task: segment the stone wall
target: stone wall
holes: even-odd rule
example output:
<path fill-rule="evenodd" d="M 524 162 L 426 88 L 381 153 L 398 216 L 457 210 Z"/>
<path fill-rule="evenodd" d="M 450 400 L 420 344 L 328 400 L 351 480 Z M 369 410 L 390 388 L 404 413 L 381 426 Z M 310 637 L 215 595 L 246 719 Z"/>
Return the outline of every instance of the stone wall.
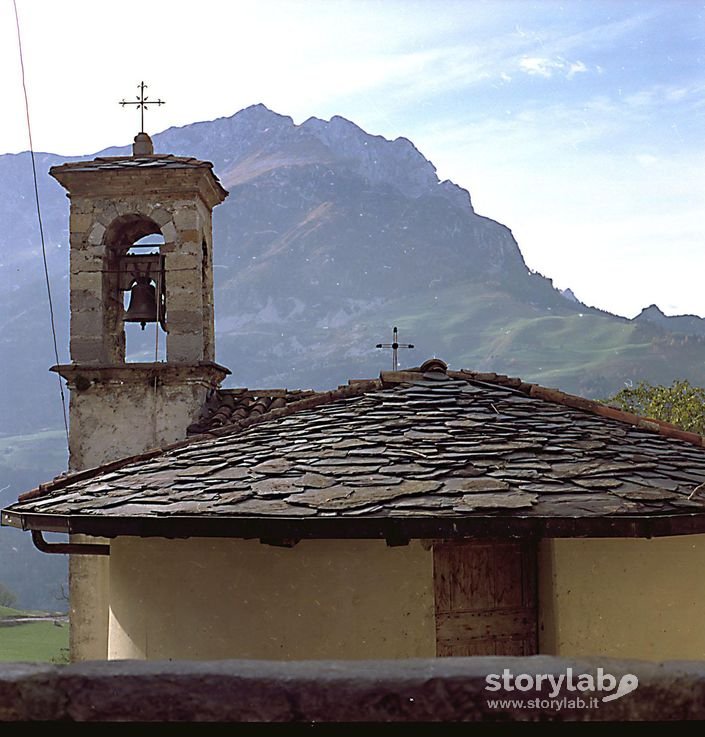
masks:
<path fill-rule="evenodd" d="M 136 168 L 132 171 L 93 171 L 88 178 L 79 172 L 62 172 L 60 167 L 51 172 L 69 190 L 71 199 L 70 228 L 70 302 L 71 306 L 70 349 L 72 361 L 83 364 L 116 364 L 125 361 L 125 337 L 123 325 L 123 290 L 130 285 L 120 284 L 121 259 L 133 243 L 146 235 L 160 234 L 165 242 L 158 249 L 165 258 L 165 283 L 168 331 L 166 338 L 167 360 L 173 363 L 195 363 L 214 360 L 214 329 L 212 261 L 212 208 L 223 196 L 205 196 L 201 190 L 211 171 L 197 168 L 164 171 Z"/>
<path fill-rule="evenodd" d="M 575 721 L 633 720 L 637 721 L 696 720 L 705 718 L 705 663 L 692 661 L 656 664 L 602 659 L 580 661 L 538 656 L 527 658 L 450 658 L 395 661 L 332 661 L 280 662 L 276 661 L 156 662 L 123 661 L 86 663 L 63 666 L 36 664 L 6 664 L 0 667 L 0 721 L 192 721 L 310 723 L 350 722 Z M 562 688 L 556 698 L 567 700 L 564 707 L 531 708 L 514 705 L 493 708 L 488 699 L 508 697 L 528 700 L 547 697 L 547 689 L 491 693 L 485 689 L 487 674 L 526 674 L 525 679 L 541 674 L 557 678 L 568 673 L 598 676 L 598 667 L 618 679 L 626 675 L 638 677 L 637 689 L 614 700 L 601 701 L 607 691 L 577 692 Z M 585 709 L 568 703 L 577 697 L 597 704 Z"/>

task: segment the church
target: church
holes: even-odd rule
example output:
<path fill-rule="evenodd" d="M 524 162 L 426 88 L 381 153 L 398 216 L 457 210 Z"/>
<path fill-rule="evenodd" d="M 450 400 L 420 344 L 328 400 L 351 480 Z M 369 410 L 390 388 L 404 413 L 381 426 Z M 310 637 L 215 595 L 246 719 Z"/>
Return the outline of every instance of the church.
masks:
<path fill-rule="evenodd" d="M 705 494 L 705 438 L 595 402 L 506 376 L 451 369 L 439 358 L 325 391 L 221 387 L 230 370 L 215 362 L 212 210 L 228 196 L 208 162 L 154 152 L 149 136 L 139 133 L 131 154 L 69 163 L 51 169 L 70 199 L 70 364 L 53 366 L 70 388 L 69 472 L 27 493 L 2 512 L 2 523 L 28 531 L 46 553 L 70 554 L 71 659 L 365 659 L 484 655 L 603 656 L 660 660 L 705 658 Z M 154 325 L 156 338 L 165 341 L 165 361 L 126 362 L 125 324 Z M 43 532 L 68 533 L 69 543 L 48 542 Z M 143 247 L 145 236 L 160 236 L 161 244 Z"/>

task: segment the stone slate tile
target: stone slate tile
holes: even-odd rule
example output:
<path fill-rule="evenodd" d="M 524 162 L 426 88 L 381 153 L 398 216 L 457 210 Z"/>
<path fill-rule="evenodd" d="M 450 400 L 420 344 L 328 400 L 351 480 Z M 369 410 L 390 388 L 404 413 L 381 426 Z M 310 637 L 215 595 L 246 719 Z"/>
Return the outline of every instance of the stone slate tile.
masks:
<path fill-rule="evenodd" d="M 624 483 L 621 479 L 617 478 L 601 477 L 595 477 L 587 479 L 576 478 L 572 479 L 573 483 L 588 490 L 603 489 L 615 489 L 623 485 Z"/>
<path fill-rule="evenodd" d="M 259 499 L 251 497 L 238 502 L 226 504 L 218 504 L 217 509 L 219 514 L 229 513 L 234 516 L 266 516 L 289 517 L 301 517 L 312 516 L 313 512 L 309 509 L 290 504 L 281 499 Z"/>
<path fill-rule="evenodd" d="M 631 464 L 627 462 L 591 461 L 586 462 L 568 463 L 557 463 L 552 465 L 552 474 L 559 478 L 574 478 L 584 476 L 591 476 L 601 474 L 613 474 L 621 472 L 627 472 L 635 470 L 648 470 L 656 467 L 656 464 Z"/>
<path fill-rule="evenodd" d="M 563 494 L 581 494 L 585 493 L 585 489 L 583 489 L 570 483 L 522 483 L 518 485 L 519 490 L 526 492 L 539 494 L 541 499 L 544 495 Z"/>
<path fill-rule="evenodd" d="M 532 509 L 527 511 L 527 514 L 541 516 L 577 517 L 584 516 L 592 517 L 616 514 L 625 508 L 625 501 L 612 495 L 596 493 L 586 494 L 561 494 L 541 495 Z"/>
<path fill-rule="evenodd" d="M 443 493 L 450 493 L 457 492 L 470 493 L 497 492 L 504 492 L 509 490 L 509 484 L 501 479 L 486 478 L 475 478 L 447 479 L 443 485 Z"/>
<path fill-rule="evenodd" d="M 209 474 L 208 478 L 215 478 L 225 480 L 227 479 L 232 480 L 246 479 L 252 476 L 249 468 L 237 466 L 230 466 L 226 468 Z"/>
<path fill-rule="evenodd" d="M 283 459 L 275 459 L 260 463 L 252 467 L 251 470 L 256 473 L 278 475 L 288 471 L 294 466 L 290 461 Z"/>
<path fill-rule="evenodd" d="M 355 476 L 362 474 L 370 474 L 378 472 L 383 464 L 376 464 L 372 465 L 368 464 L 364 465 L 359 464 L 353 465 L 331 465 L 323 461 L 310 465 L 300 464 L 296 467 L 304 471 L 308 471 L 325 475 L 333 475 L 338 477 Z"/>
<path fill-rule="evenodd" d="M 278 477 L 270 477 L 251 484 L 250 488 L 257 497 L 283 497 L 300 490 L 301 486 L 295 483 L 296 479 L 292 478 Z"/>
<path fill-rule="evenodd" d="M 386 507 L 388 516 L 399 517 L 456 517 L 459 515 L 452 508 L 440 507 L 431 508 L 427 507 L 403 507 L 396 504 L 395 505 Z"/>
<path fill-rule="evenodd" d="M 327 476 L 317 473 L 307 472 L 302 475 L 296 477 L 297 485 L 298 485 L 304 488 L 326 488 L 335 485 L 338 481 L 332 476 Z"/>
<path fill-rule="evenodd" d="M 481 493 L 464 495 L 453 507 L 454 512 L 475 512 L 480 510 L 507 509 L 522 509 L 532 507 L 536 502 L 538 498 L 538 494 L 522 492 L 510 492 L 506 493 Z"/>
<path fill-rule="evenodd" d="M 398 462 L 391 465 L 385 466 L 384 470 L 386 474 L 391 474 L 405 476 L 416 476 L 428 471 L 428 468 L 415 462 L 402 463 L 404 462 Z"/>
<path fill-rule="evenodd" d="M 403 479 L 399 476 L 396 477 L 391 475 L 373 473 L 371 474 L 367 474 L 351 476 L 345 478 L 345 484 L 349 486 L 383 486 L 400 484 Z"/>
<path fill-rule="evenodd" d="M 386 486 L 357 487 L 340 485 L 324 489 L 310 490 L 287 497 L 287 501 L 293 504 L 303 504 L 318 509 L 331 511 L 358 507 L 390 500 L 404 496 L 419 494 L 424 494 L 439 489 L 441 484 L 431 481 L 404 481 L 399 484 Z"/>
<path fill-rule="evenodd" d="M 249 489 L 243 489 L 239 490 L 234 490 L 228 491 L 224 490 L 218 492 L 218 499 L 213 502 L 212 507 L 230 506 L 246 499 L 252 498 L 254 495 L 253 491 Z"/>
<path fill-rule="evenodd" d="M 612 493 L 619 497 L 633 501 L 668 501 L 681 498 L 683 496 L 678 493 L 659 488 L 641 486 L 637 484 L 625 483 L 619 488 L 612 490 Z"/>

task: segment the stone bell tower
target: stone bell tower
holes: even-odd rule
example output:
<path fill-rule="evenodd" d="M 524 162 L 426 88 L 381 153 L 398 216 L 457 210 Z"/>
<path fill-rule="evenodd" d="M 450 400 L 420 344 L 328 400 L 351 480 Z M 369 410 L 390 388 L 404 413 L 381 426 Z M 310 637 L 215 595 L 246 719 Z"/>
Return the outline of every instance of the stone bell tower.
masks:
<path fill-rule="evenodd" d="M 150 137 L 143 132 L 136 136 L 132 155 L 99 158 L 53 166 L 49 173 L 67 190 L 70 201 L 70 364 L 52 367 L 67 381 L 70 393 L 69 468 L 74 472 L 184 439 L 188 425 L 193 422 L 210 389 L 217 387 L 229 371 L 214 362 L 214 327 L 212 245 L 212 209 L 228 196 L 211 169 L 213 164 L 192 158 L 155 154 Z M 107 658 L 109 567 L 109 556 L 71 556 L 69 568 L 71 615 L 71 658 L 75 660 Z M 142 362 L 126 362 L 125 322 L 154 323 L 156 346 L 166 344 L 166 360 Z M 139 242 L 147 236 L 160 236 L 161 244 L 145 247 Z M 129 311 L 124 308 L 127 296 L 131 298 Z"/>
<path fill-rule="evenodd" d="M 141 132 L 135 139 L 132 156 L 105 157 L 55 166 L 49 172 L 67 189 L 70 200 L 70 352 L 72 364 L 54 367 L 67 381 L 71 391 L 70 468 L 74 470 L 97 465 L 185 438 L 186 428 L 201 405 L 208 390 L 219 384 L 229 371 L 214 363 L 213 273 L 212 262 L 212 209 L 228 195 L 212 172 L 212 164 L 191 158 L 154 154 L 150 136 Z M 143 315 L 145 305 L 136 320 L 155 323 L 166 342 L 166 361 L 127 363 L 125 359 L 125 322 L 132 320 L 124 305 L 125 295 L 131 292 L 154 301 Z M 148 255 L 134 245 L 146 235 L 162 236 L 164 242 Z"/>

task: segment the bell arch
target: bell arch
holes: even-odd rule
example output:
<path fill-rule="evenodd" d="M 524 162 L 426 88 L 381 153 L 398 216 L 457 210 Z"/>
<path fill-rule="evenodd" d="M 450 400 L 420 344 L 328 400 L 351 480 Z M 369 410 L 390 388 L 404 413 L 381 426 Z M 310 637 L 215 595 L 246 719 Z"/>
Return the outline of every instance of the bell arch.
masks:
<path fill-rule="evenodd" d="M 117 216 L 106 227 L 102 237 L 103 255 L 103 282 L 102 286 L 103 302 L 103 332 L 104 344 L 115 363 L 152 361 L 165 357 L 166 317 L 166 285 L 163 247 L 166 242 L 163 233 L 163 226 L 143 213 L 135 212 Z M 139 335 L 137 325 L 144 330 L 146 323 L 153 323 L 155 332 L 151 340 L 147 340 L 147 336 Z M 143 241 L 150 236 L 158 236 L 161 242 L 143 245 Z M 160 326 L 163 332 L 160 351 Z"/>
<path fill-rule="evenodd" d="M 100 157 L 90 162 L 73 162 L 52 168 L 51 173 L 68 191 L 71 202 L 70 225 L 71 264 L 71 357 L 74 364 L 97 366 L 123 365 L 125 361 L 124 292 L 138 281 L 125 283 L 124 264 L 150 254 L 131 252 L 131 247 L 144 236 L 161 234 L 164 242 L 159 247 L 157 271 L 163 278 L 140 278 L 143 296 L 153 287 L 163 296 L 164 310 L 159 316 L 166 331 L 166 362 L 172 366 L 199 366 L 215 361 L 214 334 L 212 256 L 212 209 L 228 195 L 212 172 L 212 164 L 191 158 L 162 154 L 134 156 Z"/>

